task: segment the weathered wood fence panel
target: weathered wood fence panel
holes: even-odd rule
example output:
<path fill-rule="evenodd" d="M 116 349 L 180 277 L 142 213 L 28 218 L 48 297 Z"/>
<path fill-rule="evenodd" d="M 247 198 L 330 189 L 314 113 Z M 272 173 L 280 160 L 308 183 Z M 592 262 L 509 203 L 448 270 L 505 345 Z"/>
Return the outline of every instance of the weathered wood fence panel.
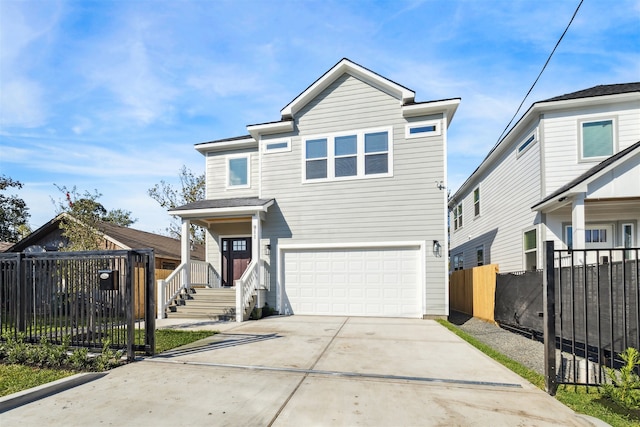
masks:
<path fill-rule="evenodd" d="M 487 265 L 464 270 L 456 271 L 451 274 L 449 282 L 450 299 L 449 301 L 451 309 L 457 311 L 488 321 L 494 322 L 495 290 L 498 267 L 495 263 Z"/>

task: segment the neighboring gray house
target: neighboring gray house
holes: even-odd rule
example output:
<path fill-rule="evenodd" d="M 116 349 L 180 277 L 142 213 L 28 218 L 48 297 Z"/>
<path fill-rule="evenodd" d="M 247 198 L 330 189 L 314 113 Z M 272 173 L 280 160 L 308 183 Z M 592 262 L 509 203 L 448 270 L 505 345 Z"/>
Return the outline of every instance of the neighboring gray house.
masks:
<path fill-rule="evenodd" d="M 195 149 L 206 157 L 206 200 L 172 209 L 169 213 L 182 217 L 184 230 L 192 222 L 207 229 L 207 260 L 220 278 L 221 285 L 236 285 L 237 301 L 245 301 L 248 294 L 259 293 L 259 306 L 266 302 L 281 314 L 417 317 L 448 315 L 448 302 L 446 158 L 447 129 L 460 102 L 458 98 L 428 102 L 415 102 L 415 92 L 344 58 L 283 108 L 279 121 L 246 126 L 250 135 L 196 144 Z M 245 302 L 237 302 L 238 312 L 244 311 Z"/>
<path fill-rule="evenodd" d="M 639 242 L 640 200 L 640 82 L 598 86 L 534 103 L 503 140 L 499 142 L 449 201 L 450 219 L 451 270 L 464 269 L 484 264 L 498 264 L 501 273 L 542 268 L 542 241 L 554 240 L 556 249 L 577 249 L 637 247 Z"/>

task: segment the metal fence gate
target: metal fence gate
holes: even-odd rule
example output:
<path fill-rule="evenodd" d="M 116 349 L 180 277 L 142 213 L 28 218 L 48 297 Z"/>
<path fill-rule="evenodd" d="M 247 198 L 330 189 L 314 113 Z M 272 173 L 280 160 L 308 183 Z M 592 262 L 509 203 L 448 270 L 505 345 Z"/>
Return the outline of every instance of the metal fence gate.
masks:
<path fill-rule="evenodd" d="M 43 340 L 56 344 L 67 342 L 74 347 L 85 347 L 99 350 L 107 344 L 110 348 L 126 350 L 128 360 L 134 360 L 136 351 L 152 355 L 155 349 L 155 303 L 154 254 L 152 249 L 134 250 L 75 252 L 16 253 L 0 254 L 0 332 L 3 339 L 21 336 L 28 342 L 37 343 Z"/>
<path fill-rule="evenodd" d="M 619 356 L 628 347 L 640 348 L 640 248 L 594 250 L 554 250 L 554 242 L 545 242 L 544 293 L 544 333 L 546 389 L 550 394 L 554 394 L 558 384 L 600 385 L 606 380 L 604 367 L 617 368 L 623 363 Z"/>

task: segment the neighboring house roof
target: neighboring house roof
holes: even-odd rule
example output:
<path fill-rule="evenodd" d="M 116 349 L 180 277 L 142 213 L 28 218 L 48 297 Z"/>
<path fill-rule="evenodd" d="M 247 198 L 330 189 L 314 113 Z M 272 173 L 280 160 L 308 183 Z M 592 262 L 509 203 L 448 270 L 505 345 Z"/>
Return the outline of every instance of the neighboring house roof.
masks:
<path fill-rule="evenodd" d="M 632 94 L 640 92 L 640 82 L 631 82 L 618 84 L 600 85 L 578 91 L 535 102 L 531 105 L 527 111 L 500 141 L 494 145 L 494 146 L 480 164 L 458 189 L 450 199 L 449 204 L 450 209 L 456 204 L 460 196 L 473 181 L 475 176 L 479 174 L 503 148 L 509 145 L 505 142 L 510 140 L 513 136 L 524 130 L 523 128 L 540 113 L 549 109 L 579 105 L 577 102 L 593 99 L 593 102 L 607 102 L 604 97 L 609 97 L 608 100 L 614 100 L 626 94 Z"/>
<path fill-rule="evenodd" d="M 3 252 L 8 249 L 14 245 L 14 243 L 8 242 L 6 242 L 0 241 L 0 252 Z"/>
<path fill-rule="evenodd" d="M 574 188 L 582 184 L 587 184 L 600 175 L 600 172 L 605 172 L 623 162 L 629 156 L 636 152 L 640 152 L 640 140 L 634 144 L 606 159 L 593 167 L 584 173 L 560 188 L 533 206 L 532 209 L 536 210 L 556 198 L 561 199 Z"/>
<path fill-rule="evenodd" d="M 628 83 L 604 85 L 599 85 L 586 89 L 562 95 L 547 99 L 540 102 L 547 102 L 567 100 L 600 96 L 613 95 L 632 92 L 636 92 L 640 91 L 640 82 L 631 82 L 633 83 Z"/>
<path fill-rule="evenodd" d="M 135 249 L 150 248 L 154 249 L 155 256 L 163 258 L 180 259 L 181 255 L 181 244 L 180 240 L 169 237 L 108 223 L 101 223 L 100 226 L 105 239 L 124 249 Z M 7 252 L 21 252 L 43 240 L 46 236 L 59 230 L 61 218 L 60 214 L 8 249 Z M 191 255 L 193 259 L 205 260 L 205 252 L 204 245 L 195 245 Z"/>

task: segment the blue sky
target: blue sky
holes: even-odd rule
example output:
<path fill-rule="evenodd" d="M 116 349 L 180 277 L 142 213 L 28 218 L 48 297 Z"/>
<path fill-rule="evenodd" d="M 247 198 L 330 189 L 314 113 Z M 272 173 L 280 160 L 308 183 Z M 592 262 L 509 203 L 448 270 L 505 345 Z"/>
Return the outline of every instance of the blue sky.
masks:
<path fill-rule="evenodd" d="M 182 164 L 199 174 L 204 170 L 204 158 L 192 148 L 195 143 L 246 134 L 246 125 L 279 120 L 279 110 L 344 56 L 415 91 L 417 102 L 458 97 L 463 99 L 449 130 L 447 186 L 454 192 L 494 145 L 568 23 L 579 1 L 473 1 L 262 0 L 210 1 L 24 1 L 0 0 L 0 173 L 24 183 L 24 188 L 15 192 L 28 203 L 34 230 L 56 214 L 51 198 L 62 197 L 53 183 L 104 194 L 99 200 L 108 208 L 129 209 L 138 220 L 132 227 L 159 233 L 168 225 L 168 215 L 146 193 L 160 179 L 176 184 Z M 539 100 L 597 85 L 640 81 L 640 2 L 624 0 L 585 0 L 576 18 L 522 111 Z"/>

